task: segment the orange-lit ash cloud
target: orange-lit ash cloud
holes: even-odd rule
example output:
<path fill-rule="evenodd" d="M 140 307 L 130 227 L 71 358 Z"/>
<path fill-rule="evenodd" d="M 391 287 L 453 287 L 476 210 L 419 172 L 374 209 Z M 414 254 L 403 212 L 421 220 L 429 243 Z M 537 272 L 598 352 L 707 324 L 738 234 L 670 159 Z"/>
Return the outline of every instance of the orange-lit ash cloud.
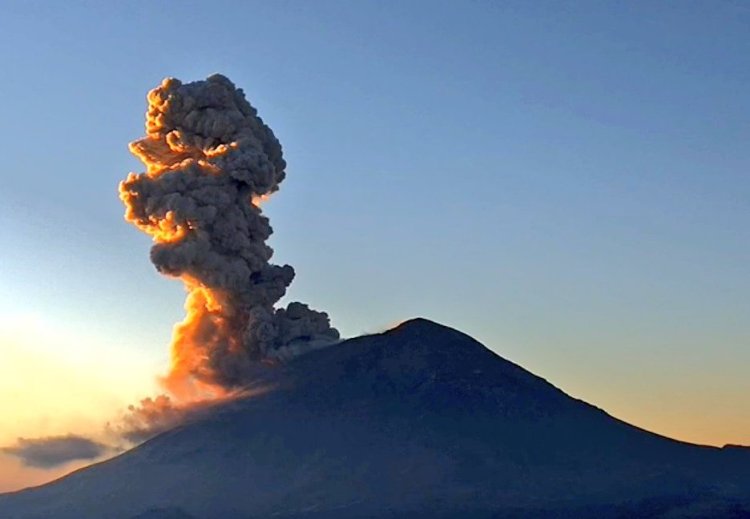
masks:
<path fill-rule="evenodd" d="M 149 93 L 145 137 L 130 144 L 130 151 L 146 165 L 145 173 L 132 173 L 119 185 L 120 197 L 126 207 L 125 219 L 154 239 L 150 257 L 159 272 L 182 280 L 188 292 L 185 320 L 175 326 L 171 348 L 171 369 L 162 381 L 172 398 L 183 401 L 220 398 L 245 385 L 258 362 L 290 355 L 337 341 L 338 335 L 325 313 L 312 310 L 302 303 L 291 303 L 285 308 L 274 308 L 294 278 L 293 267 L 270 264 L 273 250 L 265 243 L 273 231 L 259 204 L 277 190 L 286 175 L 281 145 L 244 96 L 227 78 L 216 74 L 203 81 L 185 84 L 170 78 Z"/>

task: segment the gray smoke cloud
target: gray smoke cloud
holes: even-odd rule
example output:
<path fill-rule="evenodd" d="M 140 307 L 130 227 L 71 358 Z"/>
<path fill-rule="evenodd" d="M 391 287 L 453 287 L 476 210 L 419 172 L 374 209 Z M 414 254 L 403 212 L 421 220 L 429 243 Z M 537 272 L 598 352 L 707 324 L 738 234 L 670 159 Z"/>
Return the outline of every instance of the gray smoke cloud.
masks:
<path fill-rule="evenodd" d="M 120 440 L 125 440 L 126 444 L 137 444 L 180 425 L 202 419 L 217 410 L 223 409 L 239 400 L 260 395 L 273 389 L 272 385 L 255 386 L 228 393 L 219 398 L 198 401 L 184 402 L 175 401 L 167 395 L 160 395 L 156 397 L 143 399 L 136 405 L 128 406 L 127 411 L 120 419 L 114 422 L 107 423 L 106 430 L 108 436 Z"/>
<path fill-rule="evenodd" d="M 159 434 L 187 421 L 192 414 L 197 414 L 205 405 L 178 406 L 166 395 L 160 395 L 154 398 L 146 398 L 140 401 L 138 405 L 129 405 L 127 414 L 116 425 L 108 424 L 109 432 L 120 438 L 132 443 L 139 443 Z"/>
<path fill-rule="evenodd" d="M 188 383 L 234 388 L 245 383 L 252 364 L 263 359 L 287 357 L 334 342 L 340 337 L 326 313 L 313 310 L 303 303 L 292 302 L 285 308 L 274 308 L 294 278 L 294 269 L 288 265 L 281 266 L 270 263 L 273 251 L 266 243 L 273 231 L 260 206 L 261 200 L 278 190 L 286 175 L 281 145 L 271 130 L 230 80 L 218 74 L 204 80 L 185 84 L 176 79 L 166 79 L 148 94 L 146 136 L 130 144 L 131 152 L 143 161 L 148 171 L 140 174 L 131 173 L 120 185 L 120 196 L 126 207 L 126 219 L 155 239 L 150 258 L 160 273 L 182 279 L 188 291 L 186 320 L 176 327 L 172 347 L 172 370 L 165 381 L 175 394 Z"/>
<path fill-rule="evenodd" d="M 35 438 L 18 438 L 15 445 L 0 449 L 4 453 L 17 457 L 22 460 L 25 465 L 40 468 L 52 468 L 76 460 L 91 460 L 109 453 L 110 447 L 82 436 L 74 435 L 66 435 Z"/>

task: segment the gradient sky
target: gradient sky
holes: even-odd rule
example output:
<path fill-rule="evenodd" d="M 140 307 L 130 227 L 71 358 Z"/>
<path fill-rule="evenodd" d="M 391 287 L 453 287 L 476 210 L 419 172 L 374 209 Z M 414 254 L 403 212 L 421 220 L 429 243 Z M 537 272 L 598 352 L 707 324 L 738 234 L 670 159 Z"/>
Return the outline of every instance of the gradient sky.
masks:
<path fill-rule="evenodd" d="M 127 142 L 142 136 L 146 93 L 168 75 L 191 81 L 220 71 L 241 87 L 283 144 L 289 167 L 281 191 L 264 206 L 274 228 L 275 262 L 293 264 L 298 274 L 288 296 L 329 312 L 344 336 L 378 331 L 397 321 L 420 315 L 460 329 L 571 394 L 649 430 L 692 442 L 750 444 L 750 208 L 750 7 L 745 2 L 342 2 L 175 2 L 65 3 L 11 2 L 3 4 L 0 28 L 2 182 L 0 186 L 0 351 L 0 446 L 18 437 L 96 431 L 116 410 L 153 391 L 154 377 L 165 365 L 172 324 L 182 318 L 184 293 L 180 283 L 159 277 L 148 260 L 150 239 L 123 221 L 117 182 L 142 166 L 127 152 Z M 39 481 L 51 474 L 25 470 L 0 454 L 0 491 Z"/>

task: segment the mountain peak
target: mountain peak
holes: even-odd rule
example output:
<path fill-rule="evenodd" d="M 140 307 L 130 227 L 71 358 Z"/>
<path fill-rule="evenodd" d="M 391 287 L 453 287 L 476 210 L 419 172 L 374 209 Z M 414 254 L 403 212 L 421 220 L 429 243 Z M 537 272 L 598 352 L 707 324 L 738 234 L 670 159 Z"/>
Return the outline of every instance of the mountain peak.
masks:
<path fill-rule="evenodd" d="M 401 401 L 412 400 L 421 402 L 416 407 L 479 406 L 487 409 L 502 410 L 509 414 L 529 416 L 558 412 L 569 398 L 546 381 L 498 355 L 471 337 L 452 328 L 418 316 L 381 333 L 354 338 L 314 355 L 299 359 L 295 367 L 297 372 L 318 391 L 331 384 L 319 382 L 321 378 L 333 377 L 337 379 L 340 392 L 348 397 L 352 395 L 396 394 Z"/>
<path fill-rule="evenodd" d="M 421 333 L 419 334 L 428 333 L 433 334 L 444 333 L 461 334 L 458 331 L 450 327 L 430 320 L 422 317 L 416 317 L 401 322 L 394 327 L 389 329 L 384 333 Z"/>
<path fill-rule="evenodd" d="M 464 361 L 477 362 L 481 363 L 496 355 L 471 337 L 448 326 L 421 317 L 417 317 L 402 322 L 396 326 L 378 335 L 383 340 L 381 353 L 390 356 L 396 355 L 401 356 L 406 355 L 413 359 L 419 358 L 438 365 L 444 369 L 454 367 Z"/>
<path fill-rule="evenodd" d="M 42 487 L 0 496 L 0 517 L 17 519 L 105 517 L 116 519 L 183 517 L 275 517 L 293 519 L 400 516 L 481 517 L 604 517 L 685 516 L 696 509 L 714 517 L 744 517 L 750 510 L 750 476 L 747 472 L 748 450 L 740 447 L 708 448 L 679 443 L 630 426 L 581 401 L 573 399 L 539 377 L 502 358 L 466 334 L 423 318 L 414 318 L 384 332 L 350 339 L 267 371 L 272 389 L 233 403 L 165 433 L 124 454 Z"/>

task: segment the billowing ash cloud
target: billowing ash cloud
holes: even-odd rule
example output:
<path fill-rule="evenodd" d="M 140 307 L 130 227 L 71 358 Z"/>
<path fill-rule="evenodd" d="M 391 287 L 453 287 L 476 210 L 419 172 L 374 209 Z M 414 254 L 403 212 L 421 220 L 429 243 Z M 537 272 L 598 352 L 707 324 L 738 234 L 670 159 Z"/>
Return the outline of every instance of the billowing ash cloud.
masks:
<path fill-rule="evenodd" d="M 109 447 L 85 437 L 76 435 L 65 435 L 36 438 L 19 438 L 14 446 L 1 448 L 1 451 L 21 459 L 25 465 L 40 468 L 52 468 L 74 460 L 92 460 L 110 452 Z"/>
<path fill-rule="evenodd" d="M 274 305 L 283 297 L 294 276 L 294 268 L 270 263 L 273 251 L 266 243 L 273 230 L 262 213 L 259 202 L 278 189 L 286 174 L 281 145 L 244 96 L 227 78 L 216 74 L 203 81 L 184 84 L 175 79 L 167 79 L 148 94 L 146 136 L 130 144 L 130 151 L 146 164 L 146 173 L 132 174 L 120 184 L 120 196 L 126 207 L 126 219 L 155 239 L 150 258 L 161 273 L 182 279 L 188 291 L 185 320 L 175 328 L 172 346 L 172 368 L 165 382 L 173 395 L 203 393 L 244 385 L 253 362 L 292 355 L 338 340 L 338 332 L 330 326 L 328 315 L 296 301 L 278 310 Z"/>
<path fill-rule="evenodd" d="M 177 405 L 166 395 L 159 395 L 158 397 L 142 399 L 138 405 L 132 405 L 128 407 L 128 412 L 123 418 L 122 422 L 117 424 L 114 428 L 110 425 L 110 430 L 118 437 L 133 443 L 139 443 L 184 422 L 188 414 L 199 407 L 193 406 L 181 407 Z"/>
<path fill-rule="evenodd" d="M 240 398 L 255 396 L 264 393 L 272 388 L 268 386 L 256 386 L 238 391 L 228 392 L 217 398 L 183 402 L 173 400 L 167 395 L 160 395 L 156 397 L 143 399 L 136 405 L 130 405 L 120 420 L 107 424 L 107 431 L 111 437 L 124 440 L 129 443 L 139 443 L 182 424 L 200 419 L 214 411 L 216 408 Z"/>

